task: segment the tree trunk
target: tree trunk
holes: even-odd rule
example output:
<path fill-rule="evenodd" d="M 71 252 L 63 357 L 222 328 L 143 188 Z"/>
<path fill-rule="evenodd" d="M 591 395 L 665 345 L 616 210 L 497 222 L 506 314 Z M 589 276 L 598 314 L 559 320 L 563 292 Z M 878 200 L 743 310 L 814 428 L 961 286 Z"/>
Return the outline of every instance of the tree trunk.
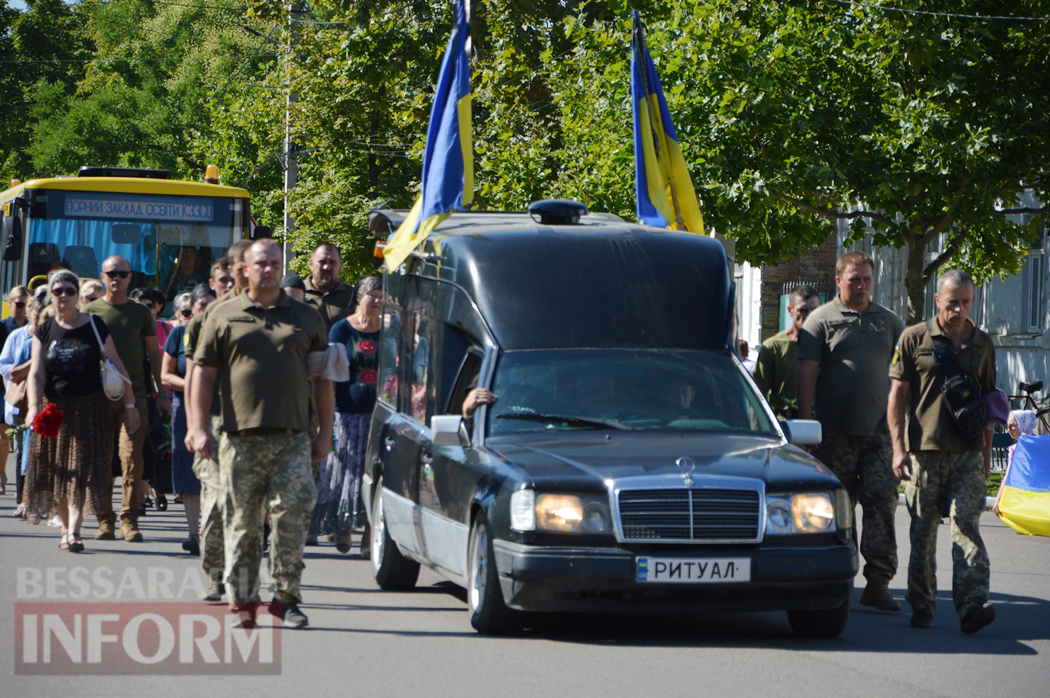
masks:
<path fill-rule="evenodd" d="M 917 236 L 909 236 L 907 268 L 905 278 L 905 285 L 908 301 L 908 315 L 906 324 L 909 326 L 924 321 L 925 299 L 926 282 L 924 278 L 925 258 L 925 247 Z"/>

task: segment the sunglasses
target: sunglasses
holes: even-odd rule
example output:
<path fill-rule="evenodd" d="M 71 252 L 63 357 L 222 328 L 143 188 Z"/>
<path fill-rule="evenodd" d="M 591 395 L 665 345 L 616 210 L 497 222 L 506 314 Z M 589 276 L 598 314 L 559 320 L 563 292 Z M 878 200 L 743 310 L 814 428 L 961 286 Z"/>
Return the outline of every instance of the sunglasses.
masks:
<path fill-rule="evenodd" d="M 12 300 L 11 305 L 18 308 L 21 308 L 26 306 L 26 302 L 24 301 L 13 301 Z"/>
<path fill-rule="evenodd" d="M 180 315 L 185 318 L 189 318 L 192 314 L 192 310 L 182 310 L 181 312 L 180 310 Z"/>
<path fill-rule="evenodd" d="M 127 270 L 117 270 L 113 271 L 103 271 L 102 273 L 112 279 L 119 278 L 117 277 L 124 279 L 130 276 L 131 272 Z"/>
<path fill-rule="evenodd" d="M 56 287 L 52 289 L 52 294 L 57 297 L 63 295 L 70 297 L 74 297 L 78 295 L 78 290 L 70 286 L 64 287 Z"/>

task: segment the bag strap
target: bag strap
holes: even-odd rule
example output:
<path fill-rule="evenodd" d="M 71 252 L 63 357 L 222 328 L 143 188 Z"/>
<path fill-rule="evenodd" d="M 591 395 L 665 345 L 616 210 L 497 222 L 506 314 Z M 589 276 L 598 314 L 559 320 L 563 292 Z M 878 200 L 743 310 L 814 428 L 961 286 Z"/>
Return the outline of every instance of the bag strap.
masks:
<path fill-rule="evenodd" d="M 103 360 L 108 361 L 108 355 L 106 351 L 105 347 L 100 337 L 100 335 L 94 322 L 94 315 L 88 314 L 89 319 L 89 323 L 93 330 L 100 347 L 100 350 L 102 354 Z"/>
<path fill-rule="evenodd" d="M 94 316 L 88 313 L 89 323 L 91 325 L 99 344 L 104 363 L 109 363 L 110 361 L 104 345 L 100 337 L 100 335 L 94 322 Z M 114 366 L 112 366 L 113 371 L 128 385 L 132 384 L 131 380 Z"/>
<path fill-rule="evenodd" d="M 933 319 L 926 321 L 931 339 L 934 345 L 934 356 L 940 370 L 945 377 L 946 381 L 956 377 L 971 377 L 962 368 L 953 350 L 949 341 L 942 335 L 933 335 L 932 330 L 932 325 Z"/>

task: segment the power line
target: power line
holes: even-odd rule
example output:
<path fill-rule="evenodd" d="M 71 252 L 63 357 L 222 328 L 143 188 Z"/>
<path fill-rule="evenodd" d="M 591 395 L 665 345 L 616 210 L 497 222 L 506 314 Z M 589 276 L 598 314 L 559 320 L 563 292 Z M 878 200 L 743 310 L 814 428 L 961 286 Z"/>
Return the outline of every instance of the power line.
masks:
<path fill-rule="evenodd" d="M 950 18 L 998 21 L 1050 21 L 1050 17 L 1028 17 L 984 15 L 916 10 L 891 7 L 877 4 L 862 2 L 858 0 L 826 0 L 842 5 L 858 6 L 885 12 L 895 12 L 903 14 Z"/>

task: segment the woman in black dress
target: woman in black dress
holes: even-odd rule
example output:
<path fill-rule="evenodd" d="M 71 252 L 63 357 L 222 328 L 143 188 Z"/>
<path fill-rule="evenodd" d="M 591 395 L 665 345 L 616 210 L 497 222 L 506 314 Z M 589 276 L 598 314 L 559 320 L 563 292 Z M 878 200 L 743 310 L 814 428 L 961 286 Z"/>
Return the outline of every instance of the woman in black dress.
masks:
<path fill-rule="evenodd" d="M 99 318 L 82 313 L 77 308 L 79 280 L 72 272 L 63 270 L 53 273 L 48 285 L 55 313 L 39 325 L 33 338 L 29 378 L 26 423 L 30 424 L 50 401 L 64 414 L 57 437 L 48 438 L 34 432 L 31 437 L 25 483 L 27 490 L 26 499 L 31 510 L 46 514 L 54 510 L 62 521 L 62 549 L 77 552 L 84 550 L 80 530 L 86 504 L 99 512 L 112 493 L 107 443 L 110 403 L 103 391 L 100 371 L 102 358 L 101 341 L 108 357 L 123 375 L 127 376 L 105 323 Z M 140 427 L 132 390 L 124 390 L 125 419 L 128 431 L 133 432 Z"/>

